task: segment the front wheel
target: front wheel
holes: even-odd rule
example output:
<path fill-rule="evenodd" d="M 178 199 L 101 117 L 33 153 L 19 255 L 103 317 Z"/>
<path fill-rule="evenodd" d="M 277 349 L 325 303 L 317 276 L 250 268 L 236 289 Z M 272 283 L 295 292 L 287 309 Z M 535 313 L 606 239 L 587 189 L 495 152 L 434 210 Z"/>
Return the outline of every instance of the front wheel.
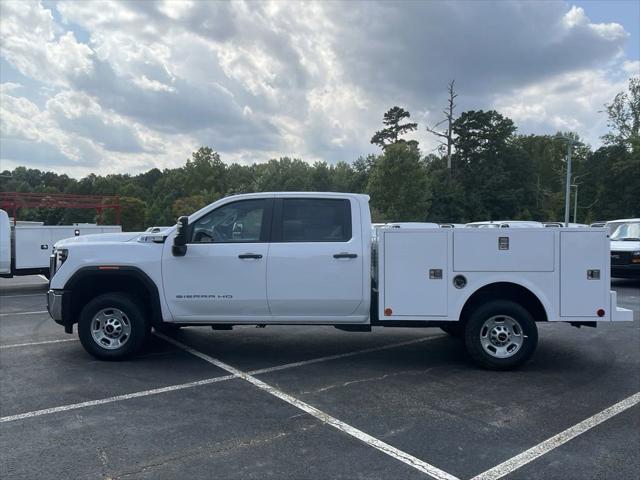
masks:
<path fill-rule="evenodd" d="M 122 293 L 107 293 L 99 296 L 91 300 L 82 310 L 78 324 L 78 336 L 85 350 L 92 355 L 103 360 L 120 360 L 133 355 L 141 349 L 149 333 L 149 326 L 143 311 L 135 300 L 129 295 Z"/>
<path fill-rule="evenodd" d="M 467 322 L 464 333 L 466 349 L 474 361 L 482 367 L 495 370 L 506 370 L 515 368 L 525 363 L 533 354 L 537 345 L 538 335 L 536 324 L 531 314 L 519 304 L 512 301 L 502 300 L 495 300 L 482 305 L 472 312 Z"/>

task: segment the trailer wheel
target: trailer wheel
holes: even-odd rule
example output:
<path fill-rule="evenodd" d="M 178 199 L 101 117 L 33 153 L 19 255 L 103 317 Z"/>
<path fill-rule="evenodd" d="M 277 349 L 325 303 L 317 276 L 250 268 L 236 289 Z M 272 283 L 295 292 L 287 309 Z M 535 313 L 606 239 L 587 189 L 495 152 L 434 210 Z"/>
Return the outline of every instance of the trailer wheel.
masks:
<path fill-rule="evenodd" d="M 459 321 L 457 322 L 451 322 L 450 326 L 449 324 L 442 326 L 440 326 L 440 329 L 446 333 L 454 337 L 460 337 L 462 336 L 464 332 L 463 325 Z"/>
<path fill-rule="evenodd" d="M 519 304 L 512 301 L 502 300 L 494 300 L 480 306 L 472 312 L 466 325 L 464 333 L 465 345 L 469 354 L 476 363 L 485 368 L 496 370 L 506 370 L 515 368 L 526 362 L 532 355 L 537 345 L 538 335 L 536 324 L 530 312 Z"/>
<path fill-rule="evenodd" d="M 78 325 L 78 335 L 81 342 L 86 351 L 95 357 L 104 360 L 120 360 L 131 356 L 138 352 L 142 347 L 149 334 L 149 325 L 142 309 L 132 297 L 124 293 L 108 293 L 99 296 L 88 302 L 81 312 Z"/>

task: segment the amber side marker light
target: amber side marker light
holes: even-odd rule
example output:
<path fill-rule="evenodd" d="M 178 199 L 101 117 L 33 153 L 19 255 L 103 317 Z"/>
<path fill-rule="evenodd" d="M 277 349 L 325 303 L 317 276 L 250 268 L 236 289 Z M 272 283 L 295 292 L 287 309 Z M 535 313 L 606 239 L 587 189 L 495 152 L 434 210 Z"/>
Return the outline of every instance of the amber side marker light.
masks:
<path fill-rule="evenodd" d="M 387 316 L 391 316 L 393 312 L 391 308 L 385 308 L 384 311 L 384 315 Z"/>

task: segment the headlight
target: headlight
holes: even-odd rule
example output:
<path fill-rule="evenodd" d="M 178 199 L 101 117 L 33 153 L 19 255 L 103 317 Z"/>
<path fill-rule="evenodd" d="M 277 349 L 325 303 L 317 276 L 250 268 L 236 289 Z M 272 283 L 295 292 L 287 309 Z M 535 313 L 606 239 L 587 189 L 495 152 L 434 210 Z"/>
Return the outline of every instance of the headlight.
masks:
<path fill-rule="evenodd" d="M 632 257 L 631 262 L 634 263 L 640 264 L 640 251 L 636 251 L 632 253 Z"/>

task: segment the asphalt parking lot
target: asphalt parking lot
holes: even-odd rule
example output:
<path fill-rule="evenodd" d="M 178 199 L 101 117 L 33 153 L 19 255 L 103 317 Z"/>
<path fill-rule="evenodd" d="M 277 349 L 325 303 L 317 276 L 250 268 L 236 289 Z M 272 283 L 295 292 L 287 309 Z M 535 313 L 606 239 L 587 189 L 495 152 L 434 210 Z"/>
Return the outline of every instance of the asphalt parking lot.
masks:
<path fill-rule="evenodd" d="M 480 371 L 466 358 L 461 343 L 434 329 L 378 329 L 371 333 L 346 333 L 327 327 L 247 327 L 215 332 L 208 328 L 186 328 L 170 337 L 154 336 L 143 354 L 131 361 L 112 363 L 96 361 L 84 352 L 76 336 L 67 335 L 45 313 L 45 282 L 36 276 L 0 281 L 0 477 L 4 479 L 62 478 L 222 478 L 324 479 L 328 478 L 549 479 L 640 478 L 640 282 L 614 281 L 620 305 L 635 310 L 635 321 L 577 329 L 564 324 L 540 324 L 540 344 L 533 360 L 517 372 Z"/>

